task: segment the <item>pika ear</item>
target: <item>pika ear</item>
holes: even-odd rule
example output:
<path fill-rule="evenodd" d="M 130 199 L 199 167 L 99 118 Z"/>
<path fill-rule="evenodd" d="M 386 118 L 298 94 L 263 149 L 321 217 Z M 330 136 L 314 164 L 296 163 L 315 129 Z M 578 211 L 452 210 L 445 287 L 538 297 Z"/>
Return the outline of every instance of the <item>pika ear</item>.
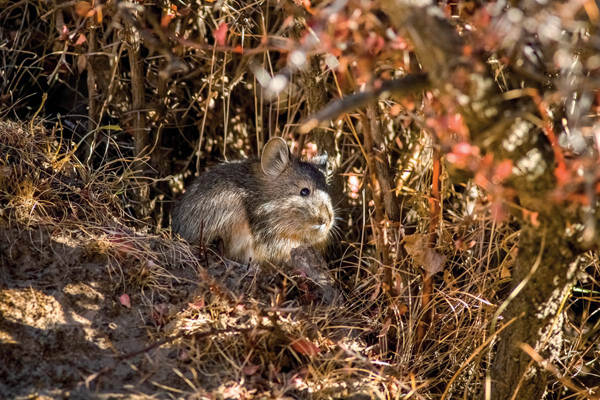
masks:
<path fill-rule="evenodd" d="M 324 152 L 310 159 L 310 162 L 316 166 L 319 170 L 321 170 L 324 175 L 327 175 L 328 169 L 328 162 L 329 158 L 327 152 Z"/>
<path fill-rule="evenodd" d="M 267 142 L 263 149 L 261 157 L 261 166 L 263 173 L 271 177 L 278 177 L 288 165 L 290 161 L 290 151 L 285 141 L 279 137 L 274 137 Z"/>

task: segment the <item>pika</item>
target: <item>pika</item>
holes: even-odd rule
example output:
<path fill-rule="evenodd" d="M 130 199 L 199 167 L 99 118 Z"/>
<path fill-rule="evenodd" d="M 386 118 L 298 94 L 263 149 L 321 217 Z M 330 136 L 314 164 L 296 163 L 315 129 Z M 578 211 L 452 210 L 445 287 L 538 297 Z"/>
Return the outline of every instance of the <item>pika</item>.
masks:
<path fill-rule="evenodd" d="M 244 263 L 249 261 L 279 263 L 289 261 L 292 250 L 300 246 L 310 246 L 320 250 L 324 249 L 335 220 L 331 197 L 325 175 L 327 156 L 314 157 L 311 161 L 305 162 L 292 155 L 283 138 L 276 137 L 269 140 L 264 147 L 260 159 L 251 159 L 222 163 L 207 170 L 192 183 L 175 207 L 173 213 L 173 230 L 192 244 L 202 240 L 206 245 L 217 239 L 222 239 L 226 257 Z"/>

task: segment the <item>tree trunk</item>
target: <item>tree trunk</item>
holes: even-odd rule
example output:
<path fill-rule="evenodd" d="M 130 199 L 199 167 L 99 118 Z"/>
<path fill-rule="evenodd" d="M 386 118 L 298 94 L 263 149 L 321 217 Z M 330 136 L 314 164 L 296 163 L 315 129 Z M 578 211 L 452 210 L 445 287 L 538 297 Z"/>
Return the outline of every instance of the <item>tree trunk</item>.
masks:
<path fill-rule="evenodd" d="M 546 386 L 547 372 L 534 363 L 529 355 L 520 348 L 518 344 L 525 343 L 535 349 L 545 360 L 555 360 L 562 349 L 562 328 L 563 318 L 561 306 L 570 289 L 576 275 L 576 256 L 570 249 L 569 243 L 559 234 L 565 228 L 565 220 L 557 213 L 556 218 L 547 220 L 544 228 L 528 226 L 524 227 L 519 238 L 519 251 L 513 273 L 511 296 L 521 285 L 526 284 L 513 299 L 509 298 L 508 306 L 503 314 L 504 320 L 517 319 L 513 325 L 501 334 L 492 368 L 492 399 L 541 399 Z"/>
<path fill-rule="evenodd" d="M 131 124 L 131 128 L 134 139 L 136 161 L 134 164 L 135 170 L 140 172 L 143 175 L 147 175 L 143 172 L 147 163 L 144 160 L 148 155 L 150 145 L 149 134 L 146 127 L 145 98 L 145 90 L 143 68 L 143 61 L 140 56 L 140 39 L 138 30 L 133 27 L 131 23 L 127 23 L 127 34 L 128 32 L 127 49 L 131 74 L 131 92 L 132 104 L 131 111 L 133 120 Z M 149 196 L 149 186 L 143 182 L 137 182 L 138 186 L 136 196 L 139 203 L 140 217 L 143 219 L 148 217 L 150 213 Z"/>

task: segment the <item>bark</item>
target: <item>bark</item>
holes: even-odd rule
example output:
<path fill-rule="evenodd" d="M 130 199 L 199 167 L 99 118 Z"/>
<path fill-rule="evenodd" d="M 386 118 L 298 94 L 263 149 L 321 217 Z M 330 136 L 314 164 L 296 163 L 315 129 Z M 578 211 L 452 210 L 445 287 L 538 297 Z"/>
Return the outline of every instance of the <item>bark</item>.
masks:
<path fill-rule="evenodd" d="M 569 295 L 571 286 L 576 276 L 575 254 L 570 250 L 568 242 L 560 235 L 556 234 L 564 229 L 565 220 L 558 214 L 551 220 L 545 221 L 546 228 L 540 239 L 540 228 L 526 227 L 522 230 L 519 242 L 519 250 L 513 276 L 512 293 L 522 282 L 526 283 L 520 294 L 510 301 L 503 316 L 506 321 L 514 317 L 518 318 L 512 327 L 504 331 L 498 344 L 492 370 L 491 399 L 541 399 L 546 387 L 547 371 L 538 367 L 527 354 L 518 347 L 518 343 L 528 343 L 546 360 L 556 359 L 562 348 L 562 326 L 563 318 L 560 306 L 565 297 Z"/>
<path fill-rule="evenodd" d="M 367 152 L 371 153 L 374 159 L 373 162 L 377 179 L 379 183 L 384 209 L 389 220 L 396 221 L 400 221 L 400 212 L 394 186 L 393 173 L 389 164 L 389 160 L 382 132 L 381 131 L 380 117 L 377 109 L 375 105 L 368 105 L 366 110 L 369 127 L 364 134 L 370 137 L 365 139 L 365 148 L 369 142 L 370 148 L 367 148 Z"/>
<path fill-rule="evenodd" d="M 377 129 L 377 122 L 372 119 L 375 113 L 373 104 L 367 107 L 367 114 L 363 116 L 362 121 L 364 132 L 364 141 L 365 155 L 369 177 L 370 189 L 374 204 L 375 217 L 372 226 L 376 242 L 376 248 L 378 252 L 382 267 L 383 282 L 386 290 L 390 290 L 393 286 L 392 279 L 391 261 L 388 243 L 384 242 L 385 219 L 384 192 L 382 188 L 382 183 L 377 175 L 378 168 L 377 164 L 382 162 L 382 160 L 377 161 L 377 156 L 373 138 L 372 129 Z"/>
<path fill-rule="evenodd" d="M 142 172 L 145 168 L 146 162 L 144 161 L 150 146 L 150 140 L 146 125 L 146 119 L 144 110 L 145 106 L 145 90 L 143 68 L 143 61 L 140 56 L 140 41 L 139 34 L 135 28 L 130 24 L 128 24 L 128 32 L 127 49 L 130 65 L 131 77 L 132 117 L 131 128 L 134 139 L 136 161 L 134 165 L 135 170 Z M 145 218 L 150 214 L 149 203 L 149 189 L 148 185 L 139 181 L 136 196 L 139 203 L 140 217 Z"/>
<path fill-rule="evenodd" d="M 300 77 L 306 97 L 307 110 L 309 114 L 313 114 L 323 109 L 327 101 L 327 91 L 323 90 L 323 77 L 321 77 L 320 69 L 316 60 L 312 59 L 309 67 L 302 71 Z M 335 138 L 333 133 L 325 129 L 318 128 L 314 130 L 310 133 L 310 137 L 314 140 L 320 150 L 325 150 L 329 155 L 336 154 Z"/>

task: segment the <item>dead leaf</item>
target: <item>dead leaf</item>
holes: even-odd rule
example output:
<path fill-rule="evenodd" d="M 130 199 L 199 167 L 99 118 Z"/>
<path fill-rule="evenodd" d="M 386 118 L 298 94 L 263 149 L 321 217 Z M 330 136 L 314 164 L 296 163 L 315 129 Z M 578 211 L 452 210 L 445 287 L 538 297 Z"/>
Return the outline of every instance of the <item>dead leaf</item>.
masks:
<path fill-rule="evenodd" d="M 406 314 L 409 310 L 408 305 L 404 303 L 400 303 L 397 307 L 397 311 L 398 316 L 402 316 Z"/>
<path fill-rule="evenodd" d="M 205 302 L 203 297 L 199 297 L 195 298 L 193 303 L 188 303 L 188 306 L 191 308 L 196 310 L 200 310 L 204 308 L 205 306 Z"/>
<path fill-rule="evenodd" d="M 507 279 L 511 278 L 512 274 L 510 268 L 505 264 L 507 263 L 503 263 L 502 268 L 501 266 L 500 277 L 503 279 Z"/>
<path fill-rule="evenodd" d="M 98 5 L 100 6 L 96 6 L 95 11 L 96 9 L 96 22 L 99 24 L 101 24 L 103 20 L 103 18 L 102 5 Z"/>
<path fill-rule="evenodd" d="M 242 371 L 244 375 L 246 375 L 251 376 L 256 374 L 260 367 L 259 365 L 255 365 L 251 363 L 242 368 Z"/>
<path fill-rule="evenodd" d="M 443 275 L 443 279 L 446 284 L 452 290 L 456 290 L 455 285 L 454 286 L 455 279 L 448 270 L 444 270 Z"/>
<path fill-rule="evenodd" d="M 381 282 L 377 282 L 374 288 L 372 293 L 369 298 L 369 301 L 375 301 L 379 295 L 381 290 Z"/>
<path fill-rule="evenodd" d="M 78 16 L 85 17 L 86 17 L 88 13 L 92 8 L 92 6 L 90 2 L 84 1 L 79 1 L 75 3 L 75 12 Z"/>
<path fill-rule="evenodd" d="M 128 294 L 122 294 L 119 298 L 120 303 L 127 308 L 131 308 L 131 303 L 130 298 Z"/>
<path fill-rule="evenodd" d="M 310 341 L 306 339 L 299 338 L 291 342 L 292 348 L 297 352 L 303 355 L 310 356 L 314 356 L 320 353 L 320 349 L 317 345 Z"/>
<path fill-rule="evenodd" d="M 381 330 L 378 335 L 379 338 L 384 337 L 387 335 L 391 326 L 391 322 L 392 322 L 391 318 L 387 317 L 382 326 Z"/>
<path fill-rule="evenodd" d="M 229 384 L 230 386 L 224 388 L 220 394 L 219 398 L 230 398 L 234 399 L 236 398 L 240 399 L 245 397 L 243 395 L 244 389 L 240 384 L 234 382 Z"/>
<path fill-rule="evenodd" d="M 86 69 L 87 65 L 87 58 L 85 55 L 81 54 L 77 56 L 77 67 L 78 71 L 80 74 Z"/>
<path fill-rule="evenodd" d="M 414 260 L 418 264 L 425 269 L 426 277 L 431 276 L 438 272 L 442 271 L 446 260 L 446 257 L 440 254 L 428 246 L 428 235 L 422 234 L 405 235 L 404 242 L 404 246 L 407 252 Z"/>
<path fill-rule="evenodd" d="M 161 303 L 154 306 L 152 312 L 151 316 L 155 323 L 159 326 L 164 326 L 168 322 L 169 316 L 169 305 L 165 303 Z"/>

